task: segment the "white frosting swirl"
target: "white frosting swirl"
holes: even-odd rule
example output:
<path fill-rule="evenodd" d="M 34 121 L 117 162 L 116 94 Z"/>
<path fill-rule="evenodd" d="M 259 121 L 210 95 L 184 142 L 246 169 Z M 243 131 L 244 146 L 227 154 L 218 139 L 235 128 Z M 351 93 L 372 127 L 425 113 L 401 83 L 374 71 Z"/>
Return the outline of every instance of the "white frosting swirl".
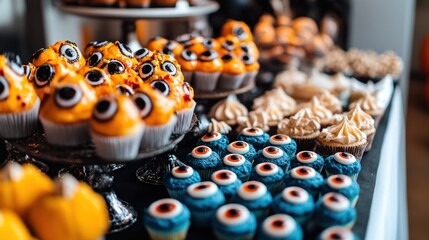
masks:
<path fill-rule="evenodd" d="M 374 119 L 367 113 L 362 110 L 359 104 L 357 104 L 352 110 L 346 113 L 348 119 L 352 121 L 359 129 L 364 131 L 367 130 L 372 130 L 375 128 L 374 123 Z"/>
<path fill-rule="evenodd" d="M 250 213 L 248 209 L 244 206 L 240 204 L 237 204 L 232 203 L 224 205 L 217 209 L 216 213 L 216 217 L 218 221 L 226 225 L 233 226 L 237 225 L 242 224 L 249 220 L 250 216 Z"/>
<path fill-rule="evenodd" d="M 216 132 L 206 133 L 202 138 L 201 136 L 201 141 L 206 142 L 213 142 L 218 140 L 222 137 L 220 133 Z"/>
<path fill-rule="evenodd" d="M 265 147 L 262 151 L 263 156 L 270 159 L 277 159 L 283 156 L 283 150 L 277 147 L 271 146 L 267 146 L 269 147 Z"/>
<path fill-rule="evenodd" d="M 171 172 L 174 177 L 177 178 L 188 178 L 192 176 L 194 172 L 193 168 L 189 166 L 177 166 L 173 168 Z"/>
<path fill-rule="evenodd" d="M 308 108 L 304 108 L 296 113 L 296 114 L 288 119 L 282 120 L 278 125 L 278 132 L 281 133 L 292 136 L 292 137 L 297 136 L 306 136 L 319 133 L 321 127 L 320 123 L 320 119 L 312 114 L 311 110 Z"/>
<path fill-rule="evenodd" d="M 246 160 L 242 155 L 238 154 L 228 154 L 223 158 L 223 162 L 225 165 L 235 167 L 240 166 L 244 164 Z"/>
<path fill-rule="evenodd" d="M 286 237 L 293 233 L 293 232 L 296 228 L 296 223 L 294 219 L 290 216 L 285 214 L 275 214 L 265 219 L 263 223 L 262 228 L 265 233 L 270 236 L 279 238 Z"/>
<path fill-rule="evenodd" d="M 315 152 L 311 151 L 300 151 L 296 156 L 297 160 L 302 163 L 306 163 L 306 164 L 315 162 L 317 159 L 317 154 Z"/>
<path fill-rule="evenodd" d="M 248 113 L 248 116 L 243 116 L 238 118 L 237 121 L 239 126 L 237 128 L 237 132 L 246 127 L 256 127 L 260 128 L 265 131 L 269 131 L 270 128 L 269 123 L 269 114 L 264 111 L 259 110 L 255 110 Z"/>
<path fill-rule="evenodd" d="M 290 174 L 291 174 L 292 177 L 296 179 L 310 179 L 316 176 L 316 172 L 313 168 L 305 166 L 300 166 L 292 169 Z"/>
<path fill-rule="evenodd" d="M 352 183 L 352 181 L 350 177 L 345 175 L 339 174 L 337 175 L 332 175 L 327 178 L 327 182 L 328 186 L 334 189 L 343 189 L 349 187 Z"/>
<path fill-rule="evenodd" d="M 195 158 L 202 159 L 207 158 L 212 154 L 212 150 L 209 147 L 205 146 L 197 146 L 199 147 L 195 147 L 192 151 L 192 156 Z"/>
<path fill-rule="evenodd" d="M 219 121 L 224 121 L 229 124 L 233 125 L 237 124 L 237 121 L 238 117 L 246 116 L 248 115 L 248 111 L 246 107 L 238 101 L 237 97 L 234 95 L 229 95 L 226 99 L 215 104 L 211 109 L 209 113 L 209 116 Z"/>
<path fill-rule="evenodd" d="M 276 164 L 268 162 L 263 162 L 265 163 L 260 163 L 256 165 L 256 171 L 259 176 L 265 176 L 263 177 L 275 175 L 279 170 L 278 166 Z"/>
<path fill-rule="evenodd" d="M 188 187 L 186 191 L 191 197 L 196 198 L 202 199 L 203 198 L 207 198 L 214 195 L 218 190 L 218 188 L 216 184 L 212 182 L 208 181 L 202 181 L 204 182 L 195 183 L 189 186 Z"/>
<path fill-rule="evenodd" d="M 211 176 L 211 180 L 217 184 L 220 185 L 224 186 L 225 185 L 229 185 L 233 183 L 237 180 L 237 175 L 233 172 L 229 170 L 223 169 L 224 170 L 219 170 L 214 172 Z"/>
<path fill-rule="evenodd" d="M 212 132 L 218 132 L 224 134 L 228 134 L 231 130 L 231 128 L 226 122 L 222 121 L 217 121 L 216 119 L 212 118 L 211 117 L 208 130 Z"/>
<path fill-rule="evenodd" d="M 249 181 L 244 183 L 239 187 L 237 192 L 239 197 L 245 200 L 250 201 L 256 200 L 262 197 L 266 194 L 267 190 L 266 186 L 262 183 L 257 181 Z"/>
<path fill-rule="evenodd" d="M 182 203 L 181 203 L 175 199 L 169 198 L 164 198 L 166 199 L 161 199 L 154 202 L 149 206 L 148 211 L 151 216 L 163 219 L 169 219 L 173 218 L 177 216 L 181 213 L 183 208 Z"/>
<path fill-rule="evenodd" d="M 241 133 L 246 136 L 261 136 L 265 133 L 264 132 L 262 129 L 258 128 L 244 128 Z"/>
<path fill-rule="evenodd" d="M 232 153 L 241 154 L 245 154 L 250 150 L 249 146 L 246 142 L 242 141 L 234 141 L 227 146 L 227 150 Z"/>
<path fill-rule="evenodd" d="M 350 202 L 346 197 L 341 194 L 332 192 L 328 193 L 323 196 L 323 205 L 333 211 L 343 211 L 349 208 L 350 206 Z"/>
<path fill-rule="evenodd" d="M 336 142 L 342 144 L 364 144 L 367 140 L 367 135 L 360 130 L 351 122 L 347 118 L 343 118 L 338 124 L 323 129 L 319 136 L 319 138 L 325 142 Z"/>
<path fill-rule="evenodd" d="M 336 162 L 346 165 L 354 164 L 353 163 L 357 161 L 356 160 L 355 156 L 349 153 L 343 152 L 338 152 L 334 154 L 334 158 Z"/>
<path fill-rule="evenodd" d="M 285 188 L 282 192 L 282 199 L 285 201 L 295 204 L 299 204 L 303 203 L 307 201 L 309 197 L 308 192 L 302 188 L 294 186 L 293 186 Z"/>
<path fill-rule="evenodd" d="M 321 240 L 353 240 L 354 238 L 353 234 L 350 229 L 346 228 L 347 227 L 334 226 L 329 228 L 328 228 L 323 231 L 320 236 Z"/>
<path fill-rule="evenodd" d="M 281 145 L 290 144 L 291 142 L 291 138 L 289 136 L 282 134 L 277 134 L 272 136 L 271 136 L 269 140 L 270 144 L 275 145 Z"/>

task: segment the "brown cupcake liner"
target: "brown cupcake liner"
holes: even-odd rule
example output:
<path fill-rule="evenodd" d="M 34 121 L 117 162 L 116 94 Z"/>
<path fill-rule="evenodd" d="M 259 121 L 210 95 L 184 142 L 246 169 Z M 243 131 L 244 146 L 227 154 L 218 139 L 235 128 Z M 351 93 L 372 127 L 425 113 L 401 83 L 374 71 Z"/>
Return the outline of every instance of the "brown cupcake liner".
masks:
<path fill-rule="evenodd" d="M 367 140 L 368 144 L 365 150 L 365 152 L 367 152 L 371 150 L 373 141 L 376 131 L 375 131 L 372 133 L 367 135 Z"/>
<path fill-rule="evenodd" d="M 357 160 L 361 160 L 368 144 L 367 140 L 364 144 L 353 146 L 331 146 L 324 144 L 319 141 L 316 140 L 316 152 L 320 154 L 321 156 L 325 158 L 338 152 L 346 152 L 351 154 L 355 156 Z"/>
<path fill-rule="evenodd" d="M 310 151 L 314 151 L 316 146 L 316 137 L 312 138 L 303 138 L 291 137 L 292 139 L 296 141 L 297 145 L 297 151 L 295 152 L 305 151 L 303 150 Z"/>

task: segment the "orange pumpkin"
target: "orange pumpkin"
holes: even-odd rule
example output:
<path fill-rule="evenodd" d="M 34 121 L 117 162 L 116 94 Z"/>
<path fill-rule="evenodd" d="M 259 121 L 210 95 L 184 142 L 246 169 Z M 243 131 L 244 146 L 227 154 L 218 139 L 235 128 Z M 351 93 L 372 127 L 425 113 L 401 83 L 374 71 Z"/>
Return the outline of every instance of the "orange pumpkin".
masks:
<path fill-rule="evenodd" d="M 40 199 L 37 203 L 33 205 L 28 214 L 30 227 L 38 237 L 44 240 L 96 240 L 103 236 L 109 226 L 109 219 L 106 205 L 104 199 L 92 190 L 86 183 L 77 181 L 73 176 L 66 174 L 55 180 L 55 192 Z"/>
<path fill-rule="evenodd" d="M 22 221 L 17 214 L 12 211 L 5 209 L 1 209 L 0 212 L 0 237 L 1 239 L 10 240 L 29 240 L 33 239 L 30 234 L 26 227 Z"/>

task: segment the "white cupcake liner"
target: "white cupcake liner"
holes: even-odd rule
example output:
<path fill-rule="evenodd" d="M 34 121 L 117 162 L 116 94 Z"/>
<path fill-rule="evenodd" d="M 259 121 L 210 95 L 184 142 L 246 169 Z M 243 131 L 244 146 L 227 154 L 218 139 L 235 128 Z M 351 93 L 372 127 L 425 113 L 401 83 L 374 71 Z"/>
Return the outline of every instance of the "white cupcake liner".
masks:
<path fill-rule="evenodd" d="M 91 131 L 92 140 L 94 144 L 96 149 L 96 153 L 100 158 L 108 160 L 131 160 L 135 158 L 139 152 L 140 142 L 144 131 L 144 127 L 142 125 L 137 131 L 125 136 L 103 136 Z"/>
<path fill-rule="evenodd" d="M 176 134 L 182 134 L 186 132 L 189 128 L 192 121 L 193 117 L 194 110 L 196 106 L 196 102 L 194 100 L 192 107 L 188 109 L 181 110 L 176 112 L 177 120 L 177 122 L 174 128 L 173 133 Z"/>
<path fill-rule="evenodd" d="M 169 143 L 169 140 L 173 132 L 174 127 L 177 121 L 177 117 L 173 115 L 169 122 L 163 125 L 155 126 L 146 125 L 144 133 L 142 137 L 141 142 L 140 149 L 152 149 L 160 147 L 165 145 Z"/>
<path fill-rule="evenodd" d="M 241 85 L 242 87 L 247 86 L 252 80 L 253 82 L 255 78 L 258 73 L 258 71 L 250 71 L 252 72 L 247 72 L 245 78 L 244 77 L 243 81 Z"/>
<path fill-rule="evenodd" d="M 40 106 L 40 101 L 38 97 L 33 107 L 28 110 L 23 112 L 13 113 L 0 114 L 0 138 L 9 139 L 15 139 L 27 137 L 36 131 L 38 122 L 38 114 Z"/>
<path fill-rule="evenodd" d="M 218 80 L 220 75 L 220 72 L 216 72 L 210 73 L 200 71 L 196 71 L 195 73 L 194 86 L 193 86 L 195 90 L 210 92 L 215 90 L 217 85 Z"/>
<path fill-rule="evenodd" d="M 243 81 L 247 75 L 246 73 L 241 74 L 237 75 L 225 74 L 227 73 L 222 73 L 219 78 L 218 83 L 219 88 L 227 90 L 235 90 L 239 88 L 242 85 Z"/>
<path fill-rule="evenodd" d="M 194 72 L 192 71 L 182 71 L 182 72 L 184 76 L 184 81 L 190 83 L 191 85 L 193 74 L 194 76 Z"/>
<path fill-rule="evenodd" d="M 55 123 L 41 117 L 40 116 L 40 120 L 43 126 L 46 138 L 49 143 L 53 145 L 64 146 L 77 146 L 86 143 L 90 141 L 89 122 L 85 122 L 70 124 L 63 124 Z"/>

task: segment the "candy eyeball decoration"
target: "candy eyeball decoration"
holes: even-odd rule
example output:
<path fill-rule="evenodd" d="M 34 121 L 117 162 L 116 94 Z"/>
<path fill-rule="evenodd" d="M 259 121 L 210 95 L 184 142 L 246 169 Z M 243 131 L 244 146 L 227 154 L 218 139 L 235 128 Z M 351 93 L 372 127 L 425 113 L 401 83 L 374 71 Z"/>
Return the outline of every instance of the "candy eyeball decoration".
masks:
<path fill-rule="evenodd" d="M 77 48 L 74 43 L 64 43 L 60 48 L 60 54 L 66 58 L 69 63 L 73 63 L 78 61 L 81 56 L 78 49 Z"/>
<path fill-rule="evenodd" d="M 169 85 L 166 81 L 162 80 L 154 80 L 156 81 L 152 81 L 150 84 L 151 87 L 157 90 L 165 96 L 169 96 L 171 90 Z"/>
<path fill-rule="evenodd" d="M 55 89 L 54 97 L 56 103 L 58 107 L 63 108 L 69 108 L 73 107 L 78 104 L 81 99 L 82 99 L 83 95 L 82 91 L 79 86 L 72 84 L 68 84 Z"/>
<path fill-rule="evenodd" d="M 174 177 L 179 178 L 187 178 L 192 176 L 194 172 L 193 168 L 189 166 L 187 166 L 181 165 L 183 166 L 178 166 L 173 168 L 171 172 Z"/>
<path fill-rule="evenodd" d="M 350 206 L 351 205 L 349 200 L 343 195 L 338 193 L 331 192 L 326 194 L 323 197 L 323 205 L 333 211 L 342 211 L 347 210 Z"/>
<path fill-rule="evenodd" d="M 174 199 L 168 198 L 164 199 L 161 199 L 156 201 L 149 206 L 148 211 L 148 212 L 151 216 L 156 217 L 163 219 L 169 219 L 173 218 L 177 216 L 182 212 L 183 206 L 180 202 Z"/>
<path fill-rule="evenodd" d="M 232 35 L 236 37 L 241 41 L 246 42 L 253 41 L 253 36 L 250 29 L 248 25 L 241 21 L 238 21 L 230 20 L 224 24 L 221 31 L 221 35 L 223 36 Z"/>
<path fill-rule="evenodd" d="M 341 189 L 349 187 L 352 183 L 352 181 L 350 177 L 345 175 L 340 174 L 338 175 L 333 175 L 328 177 L 327 182 L 329 186 L 335 189 Z"/>
<path fill-rule="evenodd" d="M 139 76 L 144 80 L 146 80 L 153 76 L 153 75 L 155 71 L 155 67 L 151 61 L 146 61 L 148 62 L 143 63 L 138 69 Z"/>
<path fill-rule="evenodd" d="M 244 183 L 238 188 L 238 189 L 237 193 L 239 197 L 243 199 L 243 200 L 252 201 L 256 200 L 262 197 L 267 193 L 267 189 L 265 185 L 263 183 L 256 181 L 249 181 Z"/>
<path fill-rule="evenodd" d="M 209 147 L 205 146 L 198 146 L 193 149 L 191 155 L 195 158 L 201 159 L 210 157 L 212 153 L 212 151 Z"/>
<path fill-rule="evenodd" d="M 135 57 L 134 56 L 131 49 L 130 49 L 128 45 L 118 42 L 117 43 L 117 44 L 119 47 L 121 53 L 125 56 L 131 58 Z"/>
<path fill-rule="evenodd" d="M 55 74 L 55 68 L 50 64 L 44 64 L 42 65 L 36 69 L 34 82 L 35 86 L 40 88 L 45 86 L 49 85 L 53 78 Z"/>
<path fill-rule="evenodd" d="M 125 84 L 117 84 L 115 87 L 118 93 L 121 94 L 128 96 L 133 96 L 135 93 L 133 89 L 129 86 Z"/>
<path fill-rule="evenodd" d="M 102 64 L 100 64 L 103 58 L 103 54 L 100 52 L 95 52 L 91 54 L 87 61 L 87 65 L 90 67 L 93 67 L 101 65 Z"/>
<path fill-rule="evenodd" d="M 315 152 L 311 151 L 302 151 L 298 153 L 296 157 L 299 162 L 306 163 L 312 163 L 316 161 L 317 159 L 317 154 Z"/>
<path fill-rule="evenodd" d="M 162 63 L 161 67 L 163 71 L 167 72 L 172 76 L 176 76 L 177 72 L 177 69 L 175 65 L 170 61 L 166 61 Z"/>
<path fill-rule="evenodd" d="M 250 216 L 250 214 L 249 210 L 245 207 L 243 205 L 239 204 L 230 203 L 222 206 L 217 210 L 216 214 L 216 218 L 221 222 L 226 225 L 233 226 L 237 225 L 242 224 L 249 220 Z"/>
<path fill-rule="evenodd" d="M 229 170 L 224 169 L 214 172 L 211 176 L 211 180 L 217 184 L 220 185 L 229 185 L 234 183 L 237 179 L 237 175 L 233 172 Z"/>
<path fill-rule="evenodd" d="M 152 111 L 153 107 L 153 104 L 151 98 L 145 93 L 141 92 L 137 92 L 133 95 L 133 99 L 139 110 L 140 116 L 143 118 L 147 117 Z"/>
<path fill-rule="evenodd" d="M 250 149 L 248 144 L 246 142 L 242 141 L 236 141 L 231 143 L 227 146 L 227 150 L 232 153 L 243 154 L 247 153 Z"/>
<path fill-rule="evenodd" d="M 276 164 L 268 162 L 263 162 L 265 163 L 260 163 L 256 165 L 256 171 L 259 176 L 270 176 L 274 175 L 279 171 L 279 167 Z"/>
<path fill-rule="evenodd" d="M 216 184 L 212 182 L 208 181 L 202 181 L 204 182 L 197 183 L 191 184 L 193 185 L 188 186 L 187 190 L 186 190 L 189 195 L 194 198 L 200 199 L 209 197 L 215 195 L 218 190 L 218 188 Z"/>
<path fill-rule="evenodd" d="M 192 51 L 188 49 L 184 49 L 186 50 L 182 51 L 181 56 L 184 60 L 189 61 L 196 61 L 197 59 L 197 55 Z"/>
<path fill-rule="evenodd" d="M 285 201 L 290 202 L 296 204 L 304 203 L 309 200 L 309 195 L 307 191 L 300 187 L 293 186 L 285 188 L 282 192 L 282 199 Z"/>
<path fill-rule="evenodd" d="M 106 97 L 98 101 L 94 108 L 93 113 L 93 118 L 99 122 L 103 122 L 111 120 L 117 112 L 118 110 L 118 104 L 115 98 L 110 97 Z"/>
<path fill-rule="evenodd" d="M 9 84 L 5 77 L 1 76 L 0 77 L 0 101 L 7 99 L 9 96 Z"/>
<path fill-rule="evenodd" d="M 270 147 L 265 147 L 262 152 L 263 156 L 270 159 L 276 159 L 282 157 L 284 155 L 283 150 L 280 149 L 280 148 L 272 146 L 268 146 Z"/>
<path fill-rule="evenodd" d="M 145 57 L 150 55 L 150 51 L 147 48 L 143 48 L 138 50 L 134 53 L 134 57 L 138 60 L 140 61 L 141 59 L 145 58 Z"/>
<path fill-rule="evenodd" d="M 120 74 L 125 72 L 125 67 L 123 63 L 117 60 L 111 60 L 107 65 L 107 69 L 108 73 L 112 75 L 116 74 Z"/>

